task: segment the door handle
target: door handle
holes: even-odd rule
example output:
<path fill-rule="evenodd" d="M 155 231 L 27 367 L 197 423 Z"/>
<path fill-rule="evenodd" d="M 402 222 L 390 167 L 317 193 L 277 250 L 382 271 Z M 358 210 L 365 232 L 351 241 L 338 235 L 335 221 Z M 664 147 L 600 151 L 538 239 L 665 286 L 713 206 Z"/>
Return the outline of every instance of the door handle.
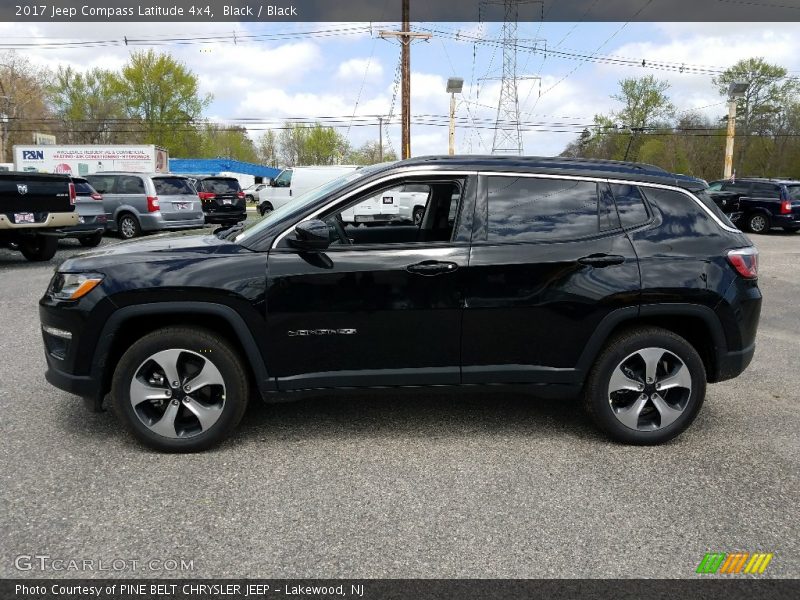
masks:
<path fill-rule="evenodd" d="M 417 274 L 425 276 L 433 276 L 446 273 L 451 273 L 457 270 L 458 266 L 456 263 L 431 260 L 407 266 L 406 271 L 413 274 Z"/>
<path fill-rule="evenodd" d="M 579 257 L 578 263 L 596 268 L 601 268 L 609 266 L 623 264 L 625 261 L 625 257 L 620 255 L 595 254 L 580 258 Z"/>

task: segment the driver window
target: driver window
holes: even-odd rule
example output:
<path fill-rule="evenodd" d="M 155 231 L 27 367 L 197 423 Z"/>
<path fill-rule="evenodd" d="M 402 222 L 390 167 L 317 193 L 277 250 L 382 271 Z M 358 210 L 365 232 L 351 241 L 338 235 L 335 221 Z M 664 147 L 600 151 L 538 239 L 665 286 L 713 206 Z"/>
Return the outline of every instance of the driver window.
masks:
<path fill-rule="evenodd" d="M 441 181 L 421 182 L 415 181 L 392 186 L 381 190 L 364 193 L 347 204 L 322 217 L 331 231 L 331 245 L 361 245 L 448 242 L 452 239 L 461 202 L 463 181 Z"/>

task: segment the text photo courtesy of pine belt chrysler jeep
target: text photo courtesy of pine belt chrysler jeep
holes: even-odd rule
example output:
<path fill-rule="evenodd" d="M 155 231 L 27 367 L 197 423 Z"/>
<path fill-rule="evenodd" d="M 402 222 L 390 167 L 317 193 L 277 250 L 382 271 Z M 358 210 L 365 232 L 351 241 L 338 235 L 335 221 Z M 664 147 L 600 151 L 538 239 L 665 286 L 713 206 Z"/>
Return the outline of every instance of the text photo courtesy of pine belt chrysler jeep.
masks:
<path fill-rule="evenodd" d="M 143 443 L 167 452 L 206 449 L 232 434 L 252 396 L 266 401 L 388 388 L 483 386 L 490 395 L 519 389 L 544 398 L 582 397 L 594 423 L 614 440 L 635 444 L 658 444 L 674 438 L 691 424 L 703 404 L 707 384 L 737 377 L 752 360 L 761 305 L 756 249 L 708 197 L 704 182 L 642 164 L 559 158 L 454 156 L 420 158 L 358 169 L 315 189 L 242 229 L 122 244 L 69 259 L 59 267 L 39 304 L 49 383 L 87 399 L 98 409 L 105 395 L 124 426 Z M 388 191 L 412 185 L 429 189 L 421 222 L 369 227 L 346 226 L 340 215 L 351 207 Z"/>

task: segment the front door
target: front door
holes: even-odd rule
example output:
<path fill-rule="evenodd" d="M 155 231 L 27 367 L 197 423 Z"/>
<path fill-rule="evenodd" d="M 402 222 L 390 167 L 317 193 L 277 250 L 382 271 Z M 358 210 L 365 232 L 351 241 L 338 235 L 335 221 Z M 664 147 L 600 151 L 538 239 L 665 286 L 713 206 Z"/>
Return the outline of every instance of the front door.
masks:
<path fill-rule="evenodd" d="M 292 248 L 284 238 L 269 254 L 267 287 L 269 363 L 281 390 L 339 387 L 451 384 L 460 383 L 460 347 L 464 281 L 469 253 L 468 222 L 461 228 L 458 219 L 447 219 L 451 200 L 464 212 L 472 211 L 474 188 L 464 179 L 429 182 L 436 192 L 431 195 L 428 218 L 419 226 L 344 227 L 339 214 L 380 191 L 374 188 L 352 197 L 321 216 L 331 227 L 333 243 L 325 251 L 305 252 Z"/>

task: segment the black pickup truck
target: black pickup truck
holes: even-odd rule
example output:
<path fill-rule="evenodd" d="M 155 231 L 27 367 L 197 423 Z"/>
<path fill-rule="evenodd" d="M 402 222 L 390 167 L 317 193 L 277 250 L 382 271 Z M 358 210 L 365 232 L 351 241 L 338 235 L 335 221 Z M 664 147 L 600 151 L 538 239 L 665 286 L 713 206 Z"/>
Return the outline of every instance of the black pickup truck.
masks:
<path fill-rule="evenodd" d="M 738 178 L 734 180 L 726 180 L 712 183 L 708 193 L 720 209 L 727 214 L 732 221 L 743 230 L 755 233 L 767 233 L 774 227 L 780 227 L 789 232 L 800 231 L 800 181 L 786 179 Z"/>
<path fill-rule="evenodd" d="M 74 184 L 68 176 L 51 174 L 12 172 L 0 172 L 0 245 L 18 249 L 30 261 L 46 261 L 53 257 L 57 248 L 58 238 L 63 236 L 62 228 L 73 226 L 78 223 L 78 216 L 75 210 L 76 193 Z"/>

